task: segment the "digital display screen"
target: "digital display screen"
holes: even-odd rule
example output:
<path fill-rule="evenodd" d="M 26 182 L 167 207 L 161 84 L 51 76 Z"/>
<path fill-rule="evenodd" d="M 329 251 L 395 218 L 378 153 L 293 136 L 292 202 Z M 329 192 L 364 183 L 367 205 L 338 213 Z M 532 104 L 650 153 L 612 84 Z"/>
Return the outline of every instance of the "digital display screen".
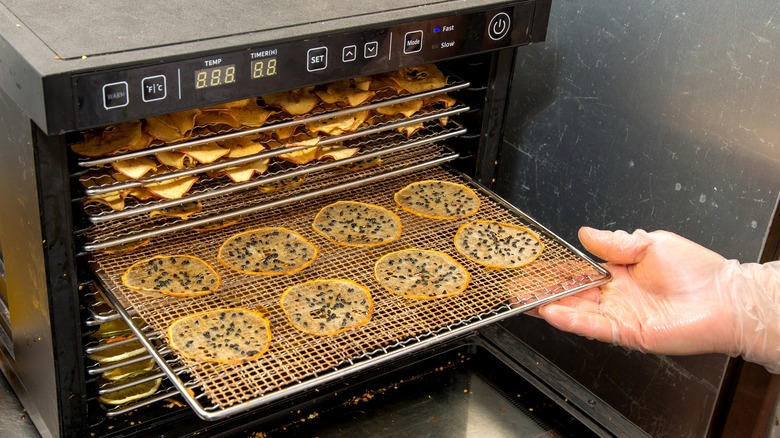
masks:
<path fill-rule="evenodd" d="M 195 71 L 195 88 L 198 89 L 210 88 L 233 83 L 236 81 L 236 71 L 235 64 L 221 66 L 198 70 Z"/>
<path fill-rule="evenodd" d="M 277 73 L 277 58 L 269 58 L 257 60 L 252 61 L 250 66 L 252 74 L 251 75 L 252 79 L 259 79 L 276 75 Z"/>

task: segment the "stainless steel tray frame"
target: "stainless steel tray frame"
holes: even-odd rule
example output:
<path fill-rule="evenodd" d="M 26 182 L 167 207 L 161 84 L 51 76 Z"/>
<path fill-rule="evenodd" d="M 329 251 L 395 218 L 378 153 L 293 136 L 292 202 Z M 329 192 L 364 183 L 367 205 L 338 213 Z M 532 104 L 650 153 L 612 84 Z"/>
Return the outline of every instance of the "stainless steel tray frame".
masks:
<path fill-rule="evenodd" d="M 529 225 L 549 241 L 561 246 L 568 253 L 588 267 L 584 275 L 575 275 L 569 281 L 558 284 L 551 284 L 520 299 L 511 301 L 494 308 L 474 309 L 473 315 L 451 324 L 411 336 L 401 341 L 386 345 L 347 360 L 325 372 L 303 378 L 278 390 L 225 407 L 215 404 L 204 391 L 199 394 L 191 394 L 189 389 L 198 387 L 194 380 L 186 380 L 181 376 L 189 374 L 180 367 L 175 370 L 164 356 L 164 352 L 148 338 L 148 334 L 141 331 L 133 322 L 131 313 L 120 289 L 115 289 L 107 282 L 103 285 L 108 299 L 146 347 L 184 399 L 198 416 L 206 420 L 218 420 L 274 402 L 298 393 L 315 389 L 319 386 L 400 358 L 414 352 L 457 337 L 471 333 L 483 326 L 526 311 L 559 298 L 601 285 L 610 280 L 609 272 L 526 214 L 482 187 L 467 177 L 449 169 L 437 167 L 419 174 L 419 179 L 450 175 L 476 189 L 481 196 L 503 209 L 520 221 Z M 95 270 L 101 279 L 106 279 L 99 265 Z M 198 364 L 189 364 L 190 373 L 197 370 Z"/>

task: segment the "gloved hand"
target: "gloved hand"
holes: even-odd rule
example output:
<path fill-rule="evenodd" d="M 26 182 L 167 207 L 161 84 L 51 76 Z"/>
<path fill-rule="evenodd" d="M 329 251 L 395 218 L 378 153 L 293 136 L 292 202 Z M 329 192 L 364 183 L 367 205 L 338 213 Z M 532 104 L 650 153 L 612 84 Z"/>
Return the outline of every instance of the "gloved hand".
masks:
<path fill-rule="evenodd" d="M 670 355 L 682 355 L 704 353 L 722 353 L 732 355 L 743 355 L 746 360 L 762 364 L 771 372 L 780 373 L 780 264 L 743 264 L 727 260 L 716 253 L 673 233 L 659 231 L 648 233 L 640 230 L 630 234 L 623 231 L 612 232 L 582 227 L 578 236 L 587 250 L 607 261 L 606 267 L 613 275 L 611 282 L 598 288 L 585 291 L 538 308 L 536 313 L 557 328 L 584 336 L 642 351 Z"/>

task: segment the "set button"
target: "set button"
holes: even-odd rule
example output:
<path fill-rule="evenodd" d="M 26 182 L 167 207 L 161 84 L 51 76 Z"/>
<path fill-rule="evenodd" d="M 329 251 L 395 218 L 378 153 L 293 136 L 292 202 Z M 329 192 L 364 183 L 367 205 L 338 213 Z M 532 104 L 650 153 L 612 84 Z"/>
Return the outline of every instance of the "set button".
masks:
<path fill-rule="evenodd" d="M 318 47 L 307 50 L 307 70 L 311 72 L 313 71 L 317 71 L 326 69 L 327 67 L 328 47 Z"/>

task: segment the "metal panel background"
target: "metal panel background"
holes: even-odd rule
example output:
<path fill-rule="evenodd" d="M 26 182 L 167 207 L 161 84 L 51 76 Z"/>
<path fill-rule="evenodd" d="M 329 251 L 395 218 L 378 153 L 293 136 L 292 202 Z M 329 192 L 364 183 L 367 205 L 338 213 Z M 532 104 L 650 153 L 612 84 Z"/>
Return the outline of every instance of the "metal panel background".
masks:
<path fill-rule="evenodd" d="M 774 0 L 735 3 L 729 0 L 571 1 L 554 1 L 547 43 L 519 49 L 498 178 L 497 192 L 571 242 L 576 241 L 576 231 L 581 224 L 612 229 L 667 229 L 683 235 L 730 257 L 746 262 L 758 261 L 778 200 L 780 188 L 780 25 L 780 5 Z M 636 353 L 557 332 L 532 318 L 515 318 L 506 325 L 654 436 L 702 436 L 707 432 L 727 361 L 718 355 L 670 358 Z"/>

